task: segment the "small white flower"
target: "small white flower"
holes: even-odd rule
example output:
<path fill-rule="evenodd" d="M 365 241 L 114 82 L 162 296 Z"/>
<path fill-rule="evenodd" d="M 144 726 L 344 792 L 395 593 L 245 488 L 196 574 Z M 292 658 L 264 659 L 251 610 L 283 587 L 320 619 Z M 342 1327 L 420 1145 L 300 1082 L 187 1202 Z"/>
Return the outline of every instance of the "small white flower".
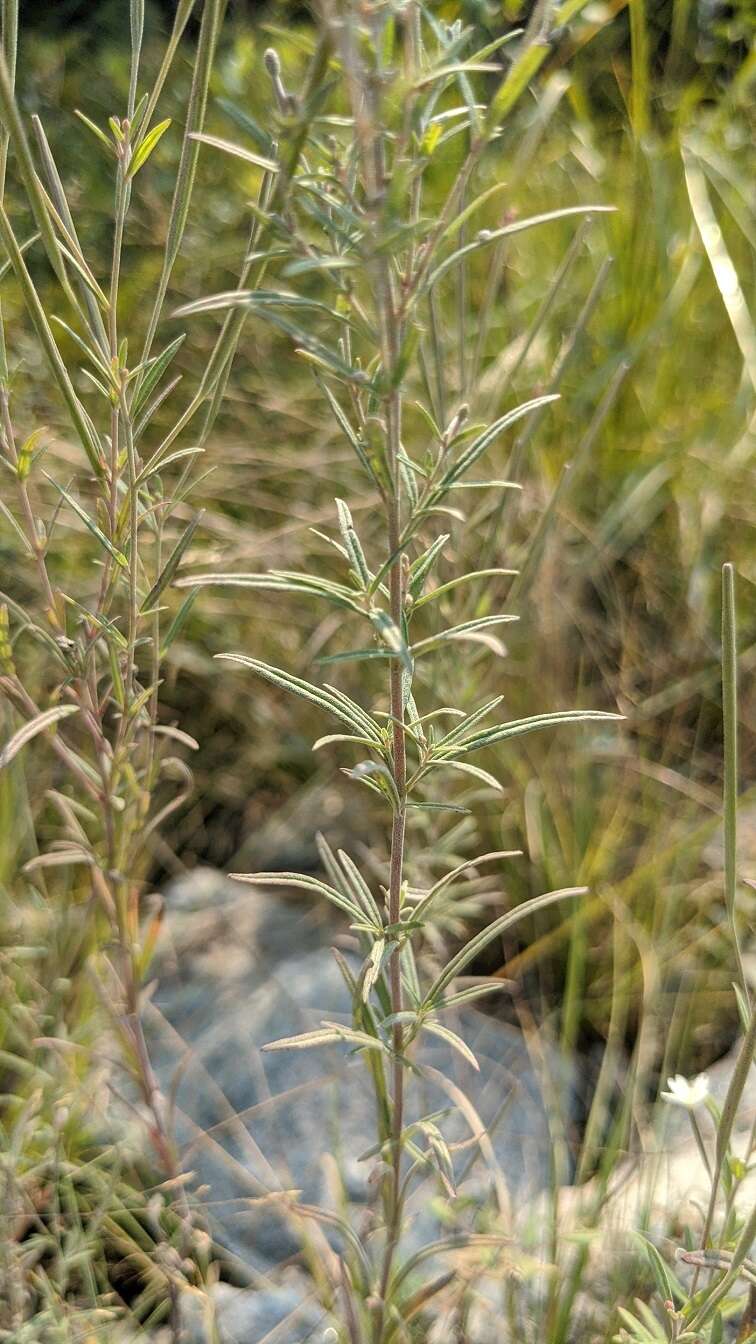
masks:
<path fill-rule="evenodd" d="M 692 1109 L 703 1102 L 709 1094 L 709 1080 L 707 1074 L 701 1073 L 691 1081 L 679 1074 L 667 1079 L 668 1091 L 661 1091 L 661 1098 L 667 1102 L 687 1108 Z"/>

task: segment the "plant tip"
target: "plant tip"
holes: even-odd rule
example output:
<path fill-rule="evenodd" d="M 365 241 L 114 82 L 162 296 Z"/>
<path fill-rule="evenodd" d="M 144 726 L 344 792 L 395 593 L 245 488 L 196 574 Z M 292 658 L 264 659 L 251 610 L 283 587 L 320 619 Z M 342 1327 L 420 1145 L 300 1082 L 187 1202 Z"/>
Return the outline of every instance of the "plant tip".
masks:
<path fill-rule="evenodd" d="M 279 79 L 281 74 L 281 66 L 280 59 L 274 48 L 270 47 L 265 50 L 263 60 L 267 71 L 272 80 Z"/>

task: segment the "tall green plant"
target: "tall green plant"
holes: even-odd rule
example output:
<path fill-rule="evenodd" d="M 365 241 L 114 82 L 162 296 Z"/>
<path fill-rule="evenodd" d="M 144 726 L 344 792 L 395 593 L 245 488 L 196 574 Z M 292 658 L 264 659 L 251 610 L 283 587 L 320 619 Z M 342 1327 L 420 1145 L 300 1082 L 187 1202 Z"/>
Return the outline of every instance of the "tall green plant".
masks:
<path fill-rule="evenodd" d="M 618 714 L 587 710 L 561 711 L 508 721 L 493 718 L 505 694 L 467 711 L 433 702 L 432 656 L 437 649 L 464 651 L 517 617 L 493 612 L 446 627 L 435 616 L 447 592 L 461 585 L 497 584 L 513 572 L 497 565 L 433 583 L 454 527 L 466 528 L 461 505 L 469 488 L 512 490 L 517 482 L 471 479 L 492 444 L 556 399 L 544 394 L 507 410 L 492 423 L 477 423 L 463 394 L 468 390 L 466 332 L 459 330 L 459 383 L 451 385 L 446 351 L 445 312 L 465 312 L 465 278 L 469 264 L 515 235 L 572 216 L 578 220 L 607 208 L 601 204 L 561 208 L 476 231 L 476 215 L 492 193 L 475 185 L 484 156 L 496 153 L 506 134 L 507 119 L 547 51 L 546 20 L 538 10 L 502 80 L 498 53 L 505 39 L 474 51 L 471 32 L 456 24 L 448 27 L 418 2 L 402 7 L 345 4 L 325 7 L 320 18 L 344 101 L 320 109 L 283 211 L 260 210 L 259 225 L 266 244 L 254 253 L 257 265 L 277 271 L 276 281 L 192 303 L 178 314 L 241 310 L 282 330 L 311 367 L 319 390 L 373 489 L 378 520 L 370 542 L 359 535 L 347 501 L 336 499 L 338 579 L 317 572 L 201 575 L 184 584 L 219 583 L 303 594 L 331 605 L 357 633 L 355 645 L 324 660 L 386 670 L 361 704 L 333 684 L 309 681 L 243 653 L 221 655 L 318 707 L 339 726 L 315 747 L 346 746 L 356 758 L 344 773 L 382 799 L 391 822 L 386 880 L 377 894 L 349 856 L 323 847 L 324 878 L 294 873 L 234 874 L 241 882 L 298 887 L 326 899 L 347 916 L 363 950 L 360 966 L 338 959 L 354 1007 L 351 1027 L 326 1021 L 312 1033 L 272 1043 L 270 1049 L 302 1049 L 336 1041 L 365 1056 L 377 1103 L 383 1235 L 363 1246 L 343 1224 L 343 1335 L 355 1344 L 410 1339 L 410 1321 L 449 1280 L 424 1281 L 397 1257 L 408 1195 L 418 1175 L 435 1166 L 446 1185 L 453 1179 L 451 1158 L 432 1116 L 408 1123 L 405 1093 L 417 1068 L 413 1048 L 426 1033 L 440 1037 L 477 1067 L 466 1043 L 445 1024 L 445 1013 L 501 987 L 497 982 L 459 984 L 484 950 L 518 921 L 584 894 L 584 887 L 550 891 L 503 913 L 429 974 L 416 955 L 443 894 L 477 866 L 506 861 L 508 853 L 492 852 L 448 872 L 425 891 L 413 884 L 412 819 L 420 812 L 459 812 L 441 783 L 458 773 L 491 790 L 501 786 L 473 760 L 478 751 L 551 726 L 619 719 Z M 283 127 L 296 108 L 274 50 L 265 55 Z M 448 1247 L 442 1242 L 424 1249 L 416 1264 Z M 244 159 L 240 146 L 217 146 Z"/>
<path fill-rule="evenodd" d="M 165 306 L 189 217 L 212 68 L 226 2 L 207 0 L 202 9 L 184 127 L 157 283 L 145 327 L 136 311 L 124 322 L 125 248 L 133 203 L 173 127 L 156 116 L 194 1 L 180 0 L 159 71 L 148 88 L 142 66 L 144 4 L 130 0 L 130 62 L 126 101 L 101 127 L 81 113 L 79 131 L 92 152 L 107 155 L 113 178 L 112 243 L 108 275 L 98 279 L 86 256 L 85 220 L 77 220 L 39 118 L 28 126 L 16 98 L 17 2 L 4 0 L 0 62 L 0 240 L 5 254 L 2 277 L 14 283 L 68 422 L 63 434 L 73 438 L 73 457 L 56 451 L 54 432 L 16 419 L 13 391 L 20 369 L 16 335 L 0 322 L 0 458 L 4 478 L 2 516 L 28 566 L 23 602 L 11 592 L 0 593 L 0 686 L 8 729 L 0 754 L 0 770 L 17 771 L 45 740 L 58 762 L 50 777 L 28 770 L 14 776 L 18 797 L 26 800 L 32 823 L 19 845 L 22 868 L 13 885 L 27 907 L 69 913 L 69 963 L 79 972 L 88 958 L 89 979 L 106 1010 L 160 1170 L 171 1191 L 158 1234 L 185 1254 L 195 1233 L 166 1105 L 153 1072 L 142 1025 L 143 983 L 160 920 L 147 918 L 142 899 L 160 828 L 191 791 L 191 773 L 183 757 L 194 740 L 160 720 L 160 689 L 166 661 L 191 607 L 193 594 L 173 610 L 166 598 L 199 524 L 186 503 L 241 330 L 236 319 L 221 330 L 204 373 L 182 409 L 175 371 L 184 333 L 160 344 Z M 17 1156 L 38 1108 L 27 1109 L 21 1079 L 50 1092 L 49 1051 L 65 1050 L 80 984 L 67 982 L 54 966 L 51 991 L 29 1059 L 13 1049 L 3 1054 L 4 1094 L 18 1088 L 18 1102 L 6 1103 L 8 1152 Z M 157 1256 L 163 1271 L 147 1276 L 141 1314 L 158 1320 L 168 1305 L 175 1338 L 179 1331 L 179 1280 L 191 1262 Z M 0 1301 L 0 1326 L 15 1330 L 43 1296 L 19 1246 L 8 1271 L 14 1292 Z M 89 540 L 90 568 L 64 587 L 51 556 L 53 534 L 66 525 Z M 305 98 L 281 136 L 279 153 L 291 176 L 297 166 L 310 108 Z M 283 207 L 288 189 L 287 170 L 262 160 L 261 201 Z M 36 279 L 44 255 L 57 283 L 61 315 L 51 313 Z M 8 1158 L 8 1208 L 34 1199 L 23 1178 Z M 174 440 L 203 411 L 206 418 L 190 444 L 173 447 Z M 155 412 L 175 404 L 174 424 L 167 434 L 156 429 Z M 34 219 L 30 237 L 19 234 L 19 193 Z M 310 86 L 313 96 L 323 75 L 323 58 L 314 60 Z M 12 174 L 13 198 L 4 197 L 6 166 Z M 51 1312 L 65 1287 L 50 1285 Z M 45 981 L 45 962 L 35 962 L 36 975 Z"/>

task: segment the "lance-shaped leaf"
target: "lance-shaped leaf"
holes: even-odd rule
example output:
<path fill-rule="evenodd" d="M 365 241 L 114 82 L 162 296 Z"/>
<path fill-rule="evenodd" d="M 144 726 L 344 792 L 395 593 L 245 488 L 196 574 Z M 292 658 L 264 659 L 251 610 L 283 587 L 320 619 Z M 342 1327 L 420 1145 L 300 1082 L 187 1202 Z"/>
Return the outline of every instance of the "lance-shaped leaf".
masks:
<path fill-rule="evenodd" d="M 347 886 L 364 907 L 369 915 L 375 922 L 378 928 L 382 927 L 383 921 L 378 907 L 367 883 L 349 855 L 342 850 L 338 850 L 338 857 L 344 873 Z"/>
<path fill-rule="evenodd" d="M 193 64 L 192 82 L 184 119 L 185 128 L 166 233 L 161 272 L 144 342 L 144 359 L 149 357 L 161 315 L 172 271 L 182 243 L 190 206 L 200 147 L 192 137 L 203 129 L 216 44 L 225 8 L 225 0 L 205 0 Z M 184 4 L 177 8 L 169 46 L 163 63 L 147 109 L 144 124 L 148 124 L 153 113 L 161 79 L 165 79 L 181 33 L 188 17 Z"/>
<path fill-rule="evenodd" d="M 386 1046 L 381 1040 L 366 1033 L 344 1025 L 324 1021 L 320 1029 L 265 1044 L 261 1049 L 268 1051 L 283 1049 L 300 1049 L 340 1041 L 359 1049 L 377 1049 L 385 1052 Z"/>
<path fill-rule="evenodd" d="M 232 873 L 228 876 L 233 880 L 256 886 L 276 886 L 293 887 L 320 895 L 348 915 L 351 919 L 359 921 L 364 918 L 364 913 L 356 903 L 343 893 L 320 879 L 304 874 L 289 872 L 261 872 L 252 874 Z"/>
<path fill-rule="evenodd" d="M 42 712 L 26 723 L 12 736 L 0 751 L 0 769 L 5 768 L 25 745 L 36 736 L 50 727 L 58 721 L 78 712 L 78 707 L 74 705 L 59 705 Z"/>
<path fill-rule="evenodd" d="M 519 571 L 506 568 L 490 568 L 483 570 L 470 572 L 449 581 L 421 596 L 415 602 L 413 606 L 417 609 L 435 600 L 462 585 L 482 578 L 503 576 L 510 577 L 515 577 Z"/>
<path fill-rule="evenodd" d="M 288 690 L 324 710 L 359 734 L 366 734 L 376 747 L 382 747 L 379 727 L 372 718 L 345 694 L 329 687 L 318 687 L 282 670 L 242 654 L 216 654 L 221 659 L 236 662 L 248 668 L 264 679 L 284 690 Z"/>
<path fill-rule="evenodd" d="M 135 485 L 138 486 L 150 479 L 153 475 L 163 471 L 165 467 L 178 460 L 203 454 L 205 449 L 196 446 L 165 453 L 161 455 L 159 450 L 145 465 L 135 478 Z"/>
<path fill-rule="evenodd" d="M 355 734 L 334 733 L 325 735 L 319 738 L 313 743 L 312 748 L 313 752 L 317 751 L 328 745 L 331 745 L 337 742 L 348 742 L 369 747 L 372 745 L 371 741 L 363 736 L 359 736 Z"/>
<path fill-rule="evenodd" d="M 427 277 L 422 288 L 426 290 L 432 288 L 450 270 L 466 257 L 487 246 L 503 238 L 514 235 L 540 225 L 575 215 L 587 215 L 614 211 L 614 206 L 598 205 L 566 207 L 519 220 L 495 230 L 481 230 L 473 241 L 458 249 L 442 261 Z"/>
<path fill-rule="evenodd" d="M 319 1029 L 267 1043 L 262 1046 L 263 1051 L 269 1051 L 289 1049 L 303 1049 L 314 1048 L 340 1041 L 340 1034 L 334 1030 L 323 1028 Z"/>
<path fill-rule="evenodd" d="M 470 443 L 458 459 L 445 474 L 440 482 L 436 493 L 450 489 L 483 454 L 499 435 L 522 418 L 548 403 L 559 399 L 557 394 L 550 394 L 532 399 L 514 408 L 503 415 Z"/>
<path fill-rule="evenodd" d="M 431 762 L 427 769 L 441 768 L 445 767 L 473 777 L 499 792 L 503 792 L 503 786 L 493 775 L 479 767 L 471 765 L 470 763 L 446 759 Z"/>
<path fill-rule="evenodd" d="M 134 151 L 129 164 L 127 176 L 132 179 L 151 155 L 160 140 L 171 124 L 171 118 L 166 118 L 151 129 L 140 142 Z"/>
<path fill-rule="evenodd" d="M 451 534 L 441 534 L 410 567 L 408 579 L 408 593 L 416 600 L 421 593 L 424 581 L 441 553 Z"/>
<path fill-rule="evenodd" d="M 445 1026 L 432 1020 L 427 1020 L 422 1023 L 422 1029 L 442 1039 L 461 1055 L 478 1072 L 480 1067 L 473 1052 L 459 1035 Z"/>
<path fill-rule="evenodd" d="M 364 445 L 358 433 L 353 428 L 333 393 L 319 373 L 314 368 L 313 373 L 317 383 L 327 400 L 338 425 L 364 468 L 377 485 L 379 482 L 376 473 L 369 459 Z"/>
<path fill-rule="evenodd" d="M 533 716 L 503 724 L 497 725 L 456 742 L 454 746 L 445 748 L 440 743 L 436 749 L 437 756 L 461 756 L 505 740 L 545 728 L 567 724 L 575 724 L 587 722 L 615 722 L 624 720 L 625 715 L 601 711 L 578 710 L 574 711 L 560 711 Z"/>
<path fill-rule="evenodd" d="M 7 53 L 0 49 L 0 117 L 5 132 L 14 150 L 17 165 L 32 211 L 37 229 L 42 239 L 50 262 L 67 296 L 72 297 L 59 245 L 43 190 L 36 172 L 30 149 L 14 94 L 13 81 L 7 63 Z M 11 254 L 4 237 L 3 242 Z"/>
<path fill-rule="evenodd" d="M 176 587 L 193 587 L 216 586 L 243 587 L 262 590 L 295 592 L 325 598 L 333 605 L 349 609 L 362 614 L 363 608 L 357 600 L 354 591 L 346 586 L 314 575 L 274 570 L 267 573 L 202 574 L 177 580 Z"/>
<path fill-rule="evenodd" d="M 387 797 L 395 808 L 400 807 L 400 801 L 393 775 L 384 763 L 371 760 L 366 760 L 357 763 L 353 768 L 343 767 L 342 772 L 350 778 Z"/>
<path fill-rule="evenodd" d="M 414 911 L 414 917 L 420 921 L 424 919 L 431 904 L 443 890 L 465 873 L 482 865 L 501 859 L 520 857 L 523 851 L 494 851 L 463 862 L 440 878 L 421 899 Z"/>
<path fill-rule="evenodd" d="M 499 993 L 513 987 L 513 981 L 500 979 L 482 982 L 447 996 L 435 1007 L 437 1012 L 452 1008 L 457 1008 L 475 1002 L 480 998 L 495 993 Z"/>
<path fill-rule="evenodd" d="M 336 502 L 340 531 L 344 547 L 349 557 L 355 576 L 364 588 L 368 587 L 373 577 L 368 567 L 362 547 L 354 525 L 351 513 L 346 503 L 337 497 Z"/>
<path fill-rule="evenodd" d="M 189 615 L 198 595 L 198 590 L 194 589 L 187 595 L 173 619 L 165 635 L 160 652 L 160 659 L 163 660 L 171 646 L 181 631 Z"/>
<path fill-rule="evenodd" d="M 378 980 L 388 951 L 393 950 L 394 944 L 388 942 L 383 938 L 377 938 L 373 944 L 365 964 L 362 985 L 362 996 L 363 1002 L 367 1003 L 371 993 Z"/>
<path fill-rule="evenodd" d="M 40 118 L 34 115 L 32 121 L 45 174 L 47 178 L 47 184 L 55 211 L 73 245 L 73 249 L 77 256 L 83 260 L 83 254 L 73 217 L 65 193 L 64 187 L 52 154 Z M 108 340 L 100 309 L 87 284 L 81 287 L 82 300 L 87 311 L 92 330 L 97 333 L 98 342 L 103 350 L 108 349 Z"/>
<path fill-rule="evenodd" d="M 112 140 L 108 138 L 104 131 L 99 127 L 79 109 L 74 109 L 74 114 L 77 118 L 92 134 L 100 143 L 104 148 L 110 157 L 116 157 L 116 151 L 115 146 Z"/>
<path fill-rule="evenodd" d="M 180 562 L 194 535 L 205 510 L 201 510 L 190 522 L 174 548 L 158 578 L 141 605 L 140 611 L 143 613 L 151 609 L 169 583 L 170 583 L 178 569 Z"/>
<path fill-rule="evenodd" d="M 165 348 L 160 354 L 149 360 L 144 368 L 134 372 L 141 374 L 141 380 L 133 399 L 131 407 L 132 415 L 136 416 L 139 411 L 146 403 L 159 382 L 162 376 L 185 340 L 185 333 L 182 333 Z"/>
<path fill-rule="evenodd" d="M 273 174 L 279 172 L 279 166 L 274 160 L 256 153 L 225 139 L 202 133 L 191 133 L 190 138 L 198 142 L 209 146 L 239 159 L 254 167 L 263 169 L 265 172 Z"/>
<path fill-rule="evenodd" d="M 348 318 L 322 301 L 284 290 L 252 290 L 236 289 L 207 296 L 176 309 L 174 316 L 181 317 L 201 314 L 235 307 L 246 306 L 258 310 L 261 316 L 265 316 L 268 310 L 285 309 L 295 309 L 322 313 L 342 323 L 348 323 Z M 282 328 L 304 343 L 311 339 L 310 334 L 302 329 L 288 326 Z"/>
<path fill-rule="evenodd" d="M 507 623 L 515 622 L 519 619 L 516 615 L 499 614 L 472 619 L 415 643 L 412 647 L 412 653 L 416 656 L 421 655 L 434 649 L 444 642 L 464 639 L 476 632 L 498 626 Z"/>
<path fill-rule="evenodd" d="M 425 1006 L 432 1009 L 437 1006 L 445 990 L 470 962 L 493 941 L 514 924 L 529 916 L 545 909 L 555 903 L 585 895 L 588 889 L 584 887 L 574 887 L 549 892 L 524 902 L 495 920 L 467 943 L 447 964 L 434 981 L 426 997 Z"/>
<path fill-rule="evenodd" d="M 100 544 L 115 560 L 120 567 L 127 568 L 128 564 L 126 556 L 117 548 L 111 542 L 71 494 L 45 473 L 43 473 L 59 492 L 63 498 L 69 505 Z"/>
<path fill-rule="evenodd" d="M 466 716 L 462 715 L 461 720 L 440 739 L 434 748 L 434 753 L 438 754 L 446 747 L 469 734 L 473 727 L 502 703 L 504 696 L 498 695 Z"/>

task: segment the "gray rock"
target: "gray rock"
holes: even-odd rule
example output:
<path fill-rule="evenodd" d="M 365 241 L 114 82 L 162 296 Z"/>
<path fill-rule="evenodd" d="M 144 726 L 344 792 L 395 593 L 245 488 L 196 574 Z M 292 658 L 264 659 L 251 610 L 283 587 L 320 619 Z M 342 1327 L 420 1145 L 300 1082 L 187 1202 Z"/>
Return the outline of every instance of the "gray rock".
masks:
<path fill-rule="evenodd" d="M 182 1344 L 207 1344 L 213 1325 L 224 1344 L 276 1344 L 319 1344 L 328 1325 L 328 1317 L 314 1299 L 310 1285 L 305 1275 L 290 1267 L 276 1285 L 267 1285 L 251 1290 L 237 1288 L 222 1282 L 211 1289 L 204 1300 L 185 1297 L 182 1306 Z"/>
<path fill-rule="evenodd" d="M 168 890 L 165 933 L 157 964 L 158 986 L 148 1015 L 153 1061 L 163 1092 L 176 1098 L 176 1128 L 184 1149 L 184 1163 L 194 1173 L 204 1214 L 215 1239 L 252 1269 L 262 1273 L 301 1248 L 302 1228 L 294 1225 L 281 1191 L 299 1190 L 302 1201 L 335 1209 L 342 1190 L 363 1228 L 369 1228 L 375 1192 L 367 1180 L 373 1163 L 359 1158 L 374 1142 L 374 1102 L 365 1061 L 341 1045 L 314 1050 L 260 1051 L 264 1043 L 317 1028 L 323 1019 L 350 1022 L 349 997 L 329 947 L 337 931 L 320 910 L 288 903 L 261 890 L 213 880 L 206 875 L 182 890 Z M 470 1008 L 458 1021 L 445 1019 L 474 1050 L 480 1065 L 479 1073 L 444 1041 L 426 1034 L 414 1057 L 427 1076 L 413 1080 L 408 1097 L 408 1118 L 453 1109 L 439 1124 L 449 1144 L 464 1142 L 481 1126 L 490 1131 L 493 1159 L 499 1171 L 498 1201 L 542 1188 L 548 1182 L 550 1141 L 547 1116 L 525 1042 L 518 1031 Z M 483 1198 L 493 1179 L 484 1156 L 470 1143 L 453 1156 L 461 1192 Z M 435 1186 L 429 1181 L 409 1207 L 409 1243 L 432 1235 L 435 1224 L 428 1205 Z M 566 1070 L 552 1060 L 551 1085 L 562 1092 L 570 1086 Z M 460 1088 L 475 1107 L 465 1118 L 456 1107 Z"/>

